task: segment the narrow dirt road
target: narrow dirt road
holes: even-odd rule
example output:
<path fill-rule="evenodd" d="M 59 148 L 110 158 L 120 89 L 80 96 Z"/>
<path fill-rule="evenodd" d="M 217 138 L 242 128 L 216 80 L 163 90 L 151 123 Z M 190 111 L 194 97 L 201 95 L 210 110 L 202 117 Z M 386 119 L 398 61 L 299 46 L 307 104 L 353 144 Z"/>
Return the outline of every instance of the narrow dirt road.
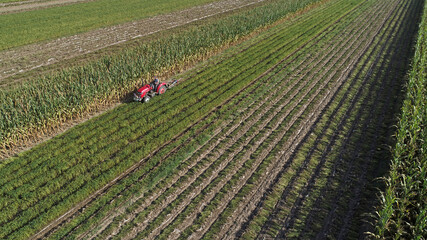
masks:
<path fill-rule="evenodd" d="M 35 69 L 95 51 L 110 46 L 122 43 L 126 41 L 183 25 L 213 16 L 230 11 L 252 5 L 265 0 L 224 0 L 172 13 L 157 16 L 132 22 L 94 30 L 86 33 L 65 37 L 42 43 L 38 43 L 0 52 L 0 86 L 5 86 L 9 84 L 6 78 Z"/>

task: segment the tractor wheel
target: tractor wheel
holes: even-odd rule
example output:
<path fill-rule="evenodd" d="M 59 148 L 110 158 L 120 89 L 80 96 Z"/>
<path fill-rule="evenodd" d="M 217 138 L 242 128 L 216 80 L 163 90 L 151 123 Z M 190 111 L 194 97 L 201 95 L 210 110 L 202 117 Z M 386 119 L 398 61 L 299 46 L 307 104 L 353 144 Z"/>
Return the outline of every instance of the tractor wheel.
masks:
<path fill-rule="evenodd" d="M 149 96 L 145 96 L 143 99 L 144 104 L 145 103 L 149 102 L 150 98 L 151 99 Z"/>
<path fill-rule="evenodd" d="M 163 87 L 160 87 L 158 94 L 159 92 L 159 96 L 160 95 L 166 92 L 167 88 L 165 86 L 161 86 Z"/>

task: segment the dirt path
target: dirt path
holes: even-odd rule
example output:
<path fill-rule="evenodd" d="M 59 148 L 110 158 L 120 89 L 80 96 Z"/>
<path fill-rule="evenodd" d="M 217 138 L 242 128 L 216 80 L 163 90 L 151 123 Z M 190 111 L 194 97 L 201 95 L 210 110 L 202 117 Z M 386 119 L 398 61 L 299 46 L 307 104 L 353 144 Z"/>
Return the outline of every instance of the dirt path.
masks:
<path fill-rule="evenodd" d="M 33 44 L 0 52 L 0 86 L 5 86 L 10 84 L 6 78 L 35 69 L 79 56 L 110 46 L 122 43 L 133 39 L 176 27 L 230 11 L 252 5 L 265 0 L 224 0 L 168 14 L 165 14 L 141 20 L 103 28 L 80 34 L 61 38 L 46 42 Z"/>
<path fill-rule="evenodd" d="M 37 1 L 33 1 L 17 2 L 0 4 L 0 15 L 8 14 L 13 13 L 27 11 L 58 6 L 64 5 L 68 5 L 78 3 L 84 2 L 95 1 L 96 0 L 59 0 L 45 1 L 35 0 Z"/>

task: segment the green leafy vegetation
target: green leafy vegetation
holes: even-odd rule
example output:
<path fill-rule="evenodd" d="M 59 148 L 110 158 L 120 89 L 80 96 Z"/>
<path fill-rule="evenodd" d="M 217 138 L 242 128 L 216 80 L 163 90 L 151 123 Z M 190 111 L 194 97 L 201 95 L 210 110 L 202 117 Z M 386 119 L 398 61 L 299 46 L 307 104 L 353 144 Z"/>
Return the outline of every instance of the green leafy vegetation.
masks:
<path fill-rule="evenodd" d="M 378 212 L 377 227 L 375 237 L 379 239 L 422 239 L 426 238 L 427 220 L 427 129 L 427 73 L 426 69 L 427 63 L 427 6 L 425 2 L 423 15 L 419 30 L 415 54 L 409 76 L 409 81 L 406 87 L 406 99 L 404 101 L 396 135 L 397 141 L 393 151 L 393 157 L 390 172 L 387 178 L 387 187 L 382 196 L 382 207 Z"/>

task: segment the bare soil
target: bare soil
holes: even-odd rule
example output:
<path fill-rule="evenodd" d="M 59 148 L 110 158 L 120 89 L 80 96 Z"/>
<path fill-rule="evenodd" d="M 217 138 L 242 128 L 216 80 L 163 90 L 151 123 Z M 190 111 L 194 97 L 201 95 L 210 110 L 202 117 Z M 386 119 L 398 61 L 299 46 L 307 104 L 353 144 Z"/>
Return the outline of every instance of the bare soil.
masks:
<path fill-rule="evenodd" d="M 64 37 L 50 41 L 28 45 L 0 52 L 0 86 L 5 86 L 9 85 L 11 80 L 7 78 L 49 65 L 90 53 L 101 49 L 155 33 L 187 24 L 230 11 L 256 4 L 266 0 L 224 0 L 171 13 L 113 26 L 99 29 L 76 35 Z"/>

